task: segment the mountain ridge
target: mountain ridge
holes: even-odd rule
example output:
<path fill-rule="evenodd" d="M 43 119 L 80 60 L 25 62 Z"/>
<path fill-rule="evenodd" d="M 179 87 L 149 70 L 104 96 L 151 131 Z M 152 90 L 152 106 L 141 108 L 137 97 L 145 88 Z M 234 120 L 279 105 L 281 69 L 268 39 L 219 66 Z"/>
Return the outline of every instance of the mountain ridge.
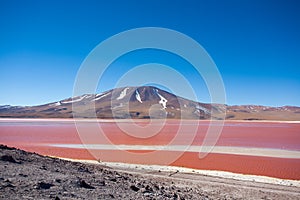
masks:
<path fill-rule="evenodd" d="M 226 112 L 225 119 L 236 120 L 300 120 L 300 107 L 294 106 L 288 106 L 276 107 L 256 105 L 235 105 L 231 106 L 227 105 L 203 103 L 189 100 L 153 86 L 142 86 L 138 87 L 124 87 L 112 89 L 99 94 L 86 94 L 79 96 L 67 98 L 59 101 L 33 106 L 16 106 L 4 105 L 0 106 L 0 117 L 3 118 L 7 117 L 12 118 L 70 118 L 74 117 L 83 118 L 94 118 L 109 119 L 113 118 L 120 119 L 126 119 L 130 118 L 137 119 L 162 118 L 179 119 L 223 119 L 225 110 Z"/>

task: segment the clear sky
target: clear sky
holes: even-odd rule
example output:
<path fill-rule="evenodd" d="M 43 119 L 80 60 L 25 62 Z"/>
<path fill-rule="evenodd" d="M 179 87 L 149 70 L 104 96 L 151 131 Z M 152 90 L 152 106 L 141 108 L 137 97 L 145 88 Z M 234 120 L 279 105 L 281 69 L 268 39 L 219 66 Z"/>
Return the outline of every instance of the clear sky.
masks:
<path fill-rule="evenodd" d="M 275 106 L 292 105 L 300 106 L 300 1 L 284 0 L 280 1 L 272 0 L 231 0 L 225 1 L 218 0 L 196 1 L 161 0 L 139 1 L 124 0 L 90 1 L 66 0 L 19 0 L 0 0 L 0 105 L 36 105 L 60 100 L 71 96 L 73 91 L 73 85 L 78 70 L 82 62 L 92 49 L 102 41 L 115 34 L 129 29 L 141 27 L 162 27 L 176 30 L 190 36 L 203 46 L 215 62 L 224 80 L 228 104 L 255 104 Z M 175 65 L 179 71 L 186 75 L 188 80 L 196 82 L 197 78 L 189 68 L 177 58 L 173 58 L 165 52 L 151 51 L 133 53 L 116 61 L 119 66 L 124 66 L 123 70 L 135 65 L 156 61 Z M 99 92 L 111 89 L 122 74 L 122 70 L 117 67 L 110 70 L 98 88 Z M 199 92 L 198 97 L 200 101 L 208 102 L 210 98 L 206 95 L 204 87 L 203 93 Z"/>

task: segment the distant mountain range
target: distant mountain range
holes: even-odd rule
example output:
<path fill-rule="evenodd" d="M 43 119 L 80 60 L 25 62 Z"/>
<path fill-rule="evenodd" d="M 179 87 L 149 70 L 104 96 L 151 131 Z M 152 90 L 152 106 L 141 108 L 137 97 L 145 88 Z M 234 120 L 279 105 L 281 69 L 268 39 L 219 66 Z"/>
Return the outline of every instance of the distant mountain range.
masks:
<path fill-rule="evenodd" d="M 142 86 L 140 87 L 130 87 L 118 88 L 99 94 L 87 94 L 47 104 L 35 106 L 10 106 L 8 105 L 0 106 L 0 117 L 5 118 L 71 118 L 74 116 L 82 118 L 91 118 L 112 119 L 110 118 L 125 119 L 132 118 L 136 119 L 159 118 L 170 118 L 177 119 L 181 118 L 188 119 L 220 119 L 226 109 L 226 119 L 235 120 L 300 120 L 300 107 L 289 106 L 277 107 L 272 107 L 252 105 L 232 106 L 217 104 L 200 103 L 180 97 L 168 92 L 152 86 Z"/>

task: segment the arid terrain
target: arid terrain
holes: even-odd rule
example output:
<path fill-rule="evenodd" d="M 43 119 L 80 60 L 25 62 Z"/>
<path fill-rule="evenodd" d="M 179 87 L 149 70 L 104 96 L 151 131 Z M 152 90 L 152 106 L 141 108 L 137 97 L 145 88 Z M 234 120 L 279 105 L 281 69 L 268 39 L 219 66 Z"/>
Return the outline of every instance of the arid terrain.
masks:
<path fill-rule="evenodd" d="M 300 107 L 290 106 L 274 107 L 254 105 L 239 105 L 233 106 L 217 104 L 213 104 L 197 102 L 183 98 L 171 93 L 152 86 L 143 86 L 141 87 L 130 87 L 118 88 L 104 92 L 100 94 L 88 94 L 41 105 L 33 106 L 16 106 L 4 105 L 0 106 L 0 117 L 3 118 L 86 118 L 112 119 L 150 119 L 148 118 L 157 119 L 161 118 L 176 119 L 217 119 L 240 120 L 270 120 L 293 121 L 300 121 Z"/>
<path fill-rule="evenodd" d="M 276 184 L 272 184 L 260 183 L 252 181 L 241 181 L 232 179 L 185 173 L 181 173 L 177 171 L 136 170 L 132 169 L 108 167 L 100 164 L 85 164 L 77 162 L 72 162 L 55 158 L 47 157 L 0 145 L 0 198 L 3 199 L 112 199 L 285 199 L 300 199 L 300 190 L 299 186 L 287 186 Z"/>

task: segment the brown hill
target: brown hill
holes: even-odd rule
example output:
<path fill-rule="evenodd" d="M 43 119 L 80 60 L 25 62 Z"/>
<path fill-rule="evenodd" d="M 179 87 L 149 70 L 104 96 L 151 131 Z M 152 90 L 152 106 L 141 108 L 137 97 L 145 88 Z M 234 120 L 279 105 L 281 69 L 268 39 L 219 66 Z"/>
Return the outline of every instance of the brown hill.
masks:
<path fill-rule="evenodd" d="M 47 104 L 35 106 L 27 106 L 23 107 L 17 106 L 0 106 L 0 117 L 45 118 L 68 118 L 77 117 L 81 118 L 122 119 L 126 119 L 130 118 L 137 119 L 157 118 L 190 119 L 222 119 L 226 110 L 226 119 L 235 120 L 300 120 L 300 108 L 291 106 L 277 107 L 258 106 L 254 105 L 233 106 L 229 106 L 217 104 L 211 104 L 201 103 L 186 99 L 155 87 L 146 86 L 140 87 L 128 87 L 118 88 L 99 94 L 87 94 Z"/>

